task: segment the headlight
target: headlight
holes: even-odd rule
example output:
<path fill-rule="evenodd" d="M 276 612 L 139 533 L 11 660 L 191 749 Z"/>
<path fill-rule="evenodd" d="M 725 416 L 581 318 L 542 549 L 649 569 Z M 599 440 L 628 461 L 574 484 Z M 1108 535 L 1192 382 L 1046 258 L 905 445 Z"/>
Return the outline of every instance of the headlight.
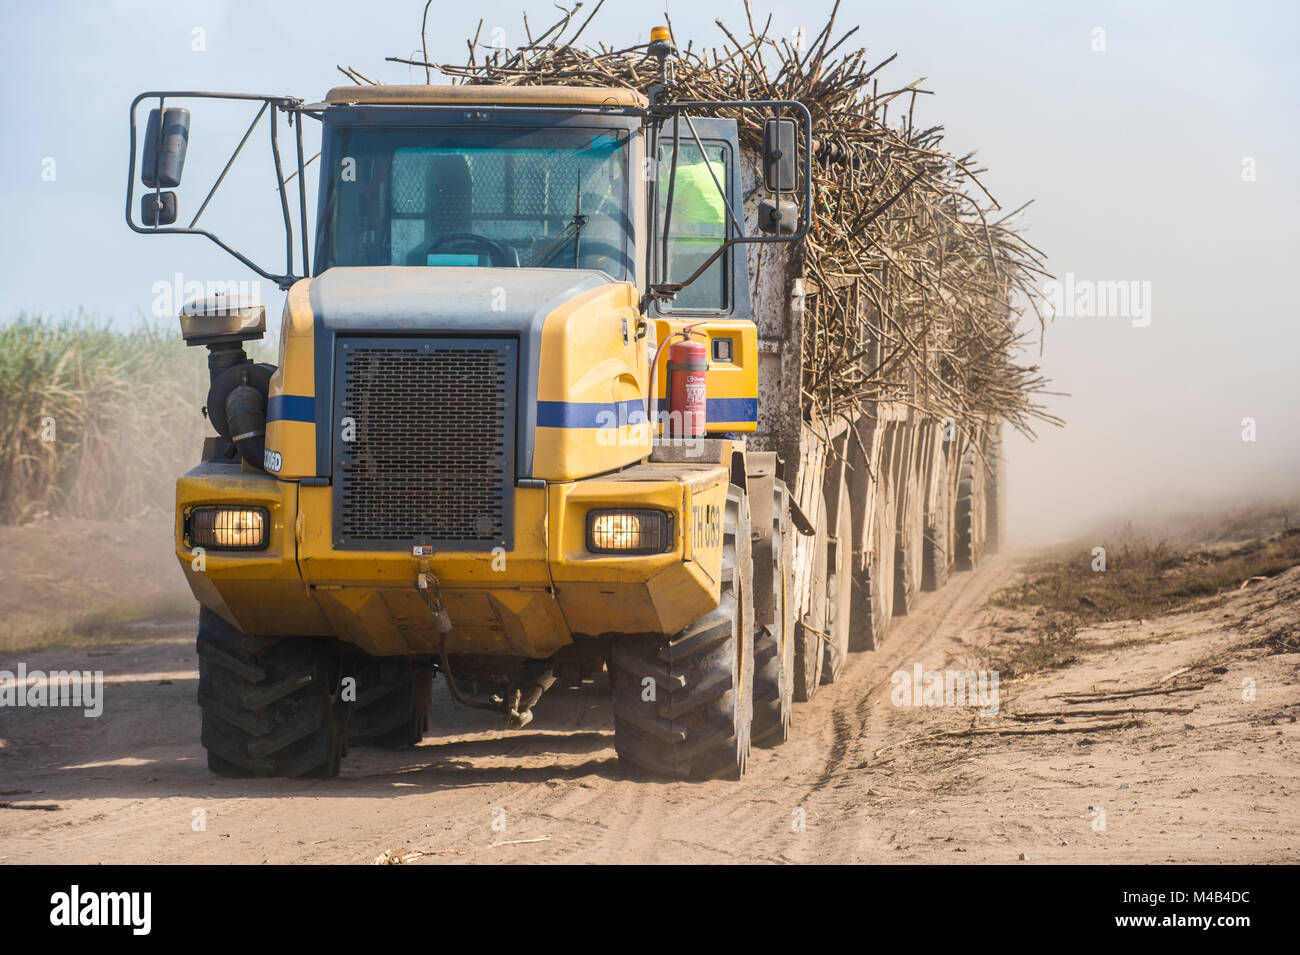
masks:
<path fill-rule="evenodd" d="M 587 512 L 587 550 L 594 553 L 627 554 L 656 554 L 668 550 L 672 542 L 672 515 L 661 511 L 646 509 L 600 509 Z"/>
<path fill-rule="evenodd" d="M 253 550 L 265 548 L 268 544 L 267 529 L 270 514 L 265 507 L 239 507 L 206 506 L 194 508 L 186 519 L 186 535 L 189 546 L 220 550 Z"/>

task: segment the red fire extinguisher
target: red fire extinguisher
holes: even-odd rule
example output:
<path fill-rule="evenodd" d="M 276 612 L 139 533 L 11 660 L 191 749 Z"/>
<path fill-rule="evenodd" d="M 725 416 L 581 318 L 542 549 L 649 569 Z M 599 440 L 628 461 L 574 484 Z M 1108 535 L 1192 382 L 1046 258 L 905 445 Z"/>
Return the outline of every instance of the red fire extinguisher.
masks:
<path fill-rule="evenodd" d="M 667 364 L 669 407 L 668 432 L 673 437 L 696 437 L 704 434 L 706 422 L 706 390 L 707 350 L 704 344 L 688 338 L 670 345 Z M 693 333 L 686 329 L 687 337 Z"/>

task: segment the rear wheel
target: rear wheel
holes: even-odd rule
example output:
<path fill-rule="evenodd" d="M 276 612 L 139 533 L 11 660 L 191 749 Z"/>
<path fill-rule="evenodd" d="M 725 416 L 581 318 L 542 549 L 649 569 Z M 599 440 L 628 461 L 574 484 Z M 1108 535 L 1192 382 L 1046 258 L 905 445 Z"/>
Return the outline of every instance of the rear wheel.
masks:
<path fill-rule="evenodd" d="M 842 672 L 850 647 L 852 608 L 853 551 L 851 502 L 847 482 L 841 481 L 837 509 L 833 561 L 834 566 L 827 566 L 827 644 L 823 662 L 822 680 L 827 683 L 834 683 Z"/>
<path fill-rule="evenodd" d="M 808 589 L 809 599 L 808 609 L 795 627 L 794 668 L 794 699 L 799 702 L 807 702 L 813 698 L 821 682 L 824 660 L 827 629 L 827 555 L 828 551 L 826 507 L 824 497 L 820 502 L 813 541 L 813 551 Z"/>
<path fill-rule="evenodd" d="M 963 453 L 960 466 L 955 514 L 955 569 L 960 570 L 973 570 L 977 568 L 983 555 L 986 526 L 985 505 L 986 487 L 984 462 L 972 443 Z"/>
<path fill-rule="evenodd" d="M 770 586 L 772 590 L 773 623 L 758 626 L 755 632 L 754 665 L 754 712 L 751 736 L 754 743 L 776 745 L 788 739 L 793 707 L 794 657 L 794 619 L 789 571 L 791 564 L 791 533 L 786 519 L 787 493 L 783 485 L 778 484 L 773 493 L 773 513 L 771 535 L 754 554 L 755 567 L 754 578 L 756 595 L 759 587 Z M 770 577 L 763 570 L 770 565 Z"/>
<path fill-rule="evenodd" d="M 352 661 L 349 674 L 356 679 L 356 700 L 350 720 L 348 737 L 350 744 L 397 748 L 416 745 L 428 730 L 428 713 L 432 698 L 433 667 L 429 664 L 401 658 L 392 659 L 361 657 Z"/>
<path fill-rule="evenodd" d="M 727 493 L 723 532 L 722 578 L 718 608 L 673 636 L 651 635 L 616 638 L 611 649 L 610 663 L 616 751 L 622 763 L 663 776 L 700 779 L 740 777 L 744 772 L 750 748 L 753 707 L 754 640 L 751 603 L 752 579 L 750 524 L 744 491 L 731 485 Z"/>
<path fill-rule="evenodd" d="M 200 611 L 197 647 L 199 658 L 199 701 L 202 713 L 201 742 L 207 750 L 209 770 L 225 776 L 336 776 L 346 749 L 349 705 L 341 699 L 342 658 L 334 642 L 317 638 L 264 638 L 243 633 L 204 606 Z"/>
<path fill-rule="evenodd" d="M 877 650 L 883 643 L 887 633 L 894 605 L 895 561 L 895 502 L 885 475 L 885 465 L 881 463 L 871 519 L 872 542 L 866 569 L 856 578 L 854 618 L 854 628 L 851 633 L 851 650 Z"/>
<path fill-rule="evenodd" d="M 924 529 L 924 503 L 914 462 L 909 462 L 909 467 L 904 473 L 906 484 L 901 490 L 903 496 L 901 522 L 899 530 L 899 546 L 896 559 L 894 602 L 893 615 L 900 616 L 907 615 L 920 590 L 923 573 Z"/>
<path fill-rule="evenodd" d="M 1006 499 L 1007 495 L 1006 465 L 1000 424 L 995 430 L 989 446 L 986 498 L 986 553 L 997 554 L 1005 544 Z"/>
<path fill-rule="evenodd" d="M 938 590 L 947 583 L 950 568 L 951 534 L 953 517 L 951 488 L 946 452 L 937 454 L 935 466 L 938 473 L 935 478 L 937 484 L 935 500 L 932 511 L 927 515 L 923 554 L 922 588 L 928 591 Z"/>

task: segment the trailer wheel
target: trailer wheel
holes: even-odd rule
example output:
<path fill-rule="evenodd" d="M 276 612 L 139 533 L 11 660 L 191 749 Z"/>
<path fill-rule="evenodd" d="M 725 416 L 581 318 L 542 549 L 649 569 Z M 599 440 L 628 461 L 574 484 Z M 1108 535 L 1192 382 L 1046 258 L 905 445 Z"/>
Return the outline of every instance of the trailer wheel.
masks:
<path fill-rule="evenodd" d="M 788 491 L 779 482 L 773 493 L 773 514 L 771 535 L 762 552 L 756 549 L 754 555 L 756 588 L 764 577 L 758 562 L 770 559 L 773 615 L 775 622 L 758 627 L 755 632 L 754 665 L 754 711 L 751 736 L 754 743 L 777 745 L 788 739 L 793 707 L 794 659 L 794 616 L 790 570 L 792 563 L 792 539 L 786 515 Z"/>
<path fill-rule="evenodd" d="M 610 655 L 612 698 L 615 720 L 615 748 L 621 763 L 662 776 L 699 779 L 720 778 L 738 779 L 744 773 L 750 748 L 753 710 L 754 652 L 751 543 L 748 507 L 743 491 L 734 485 L 728 489 L 724 520 L 722 580 L 718 607 L 673 636 L 651 635 L 615 638 Z"/>
<path fill-rule="evenodd" d="M 946 452 L 938 456 L 937 470 L 938 495 L 933 512 L 927 516 L 923 552 L 922 589 L 932 591 L 942 588 L 948 580 L 950 565 L 950 544 L 953 516 L 952 509 L 951 486 L 948 475 Z"/>
<path fill-rule="evenodd" d="M 899 529 L 899 547 L 896 558 L 893 616 L 903 616 L 908 613 L 920 589 L 924 560 L 924 502 L 919 491 L 919 480 L 914 468 L 907 471 L 908 486 L 904 488 L 905 498 L 902 525 Z"/>
<path fill-rule="evenodd" d="M 201 740 L 208 753 L 209 770 L 228 776 L 336 776 L 346 750 L 349 707 L 341 698 L 342 658 L 334 642 L 316 638 L 263 638 L 242 633 L 207 608 L 201 607 L 198 632 L 199 678 L 198 699 L 202 714 Z"/>
<path fill-rule="evenodd" d="M 834 683 L 841 674 L 850 649 L 852 612 L 853 544 L 851 503 L 847 481 L 841 481 L 836 519 L 834 566 L 827 566 L 827 621 L 826 632 L 828 637 L 821 676 L 824 683 Z"/>
<path fill-rule="evenodd" d="M 986 496 L 986 537 L 985 552 L 991 555 L 998 553 L 1005 544 L 1006 501 L 1007 497 L 1006 464 L 1003 449 L 1001 426 L 998 425 L 989 444 L 989 453 Z"/>
<path fill-rule="evenodd" d="M 963 454 L 959 474 L 955 519 L 955 568 L 960 571 L 977 569 L 982 558 L 986 520 L 984 510 L 986 490 L 984 463 L 976 453 L 974 445 L 969 445 Z"/>
<path fill-rule="evenodd" d="M 349 675 L 355 678 L 357 691 L 349 726 L 348 740 L 350 744 L 390 748 L 400 748 L 418 744 L 428 730 L 428 713 L 432 698 L 433 667 L 428 664 L 401 658 L 389 659 L 358 656 L 352 660 Z"/>
<path fill-rule="evenodd" d="M 872 542 L 866 569 L 855 579 L 854 595 L 856 599 L 853 614 L 855 625 L 851 633 L 851 649 L 857 651 L 878 649 L 885 640 L 894 607 L 895 557 L 895 503 L 881 464 L 872 517 Z"/>
<path fill-rule="evenodd" d="M 808 591 L 809 597 L 808 610 L 795 626 L 794 667 L 794 699 L 800 703 L 812 700 L 821 682 L 825 652 L 828 613 L 827 604 L 827 555 L 828 551 L 826 503 L 823 497 L 816 522 Z"/>

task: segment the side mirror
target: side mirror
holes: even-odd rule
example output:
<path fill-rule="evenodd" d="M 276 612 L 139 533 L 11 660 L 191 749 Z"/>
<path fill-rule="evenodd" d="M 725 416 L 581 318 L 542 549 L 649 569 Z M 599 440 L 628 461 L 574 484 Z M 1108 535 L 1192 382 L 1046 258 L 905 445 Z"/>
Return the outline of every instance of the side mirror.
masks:
<path fill-rule="evenodd" d="M 263 337 L 265 330 L 265 306 L 246 302 L 219 294 L 189 302 L 182 307 L 179 317 L 182 336 L 187 345 L 208 345 L 222 343 L 235 343 Z"/>
<path fill-rule="evenodd" d="M 190 111 L 183 108 L 168 108 L 164 112 L 156 108 L 150 111 L 143 143 L 143 160 L 141 170 L 141 178 L 144 185 L 151 188 L 173 188 L 180 185 L 185 158 L 190 126 Z"/>
<path fill-rule="evenodd" d="M 767 189 L 777 195 L 794 191 L 796 187 L 796 123 L 789 119 L 773 118 L 766 120 L 764 127 L 762 160 L 764 180 Z"/>
<path fill-rule="evenodd" d="M 758 225 L 763 232 L 771 234 L 793 235 L 798 229 L 798 205 L 794 201 L 777 198 L 762 201 L 759 206 Z"/>
<path fill-rule="evenodd" d="M 150 192 L 142 194 L 140 214 L 141 222 L 145 225 L 153 227 L 171 225 L 177 220 L 177 198 L 174 192 L 167 191 L 162 193 Z"/>

